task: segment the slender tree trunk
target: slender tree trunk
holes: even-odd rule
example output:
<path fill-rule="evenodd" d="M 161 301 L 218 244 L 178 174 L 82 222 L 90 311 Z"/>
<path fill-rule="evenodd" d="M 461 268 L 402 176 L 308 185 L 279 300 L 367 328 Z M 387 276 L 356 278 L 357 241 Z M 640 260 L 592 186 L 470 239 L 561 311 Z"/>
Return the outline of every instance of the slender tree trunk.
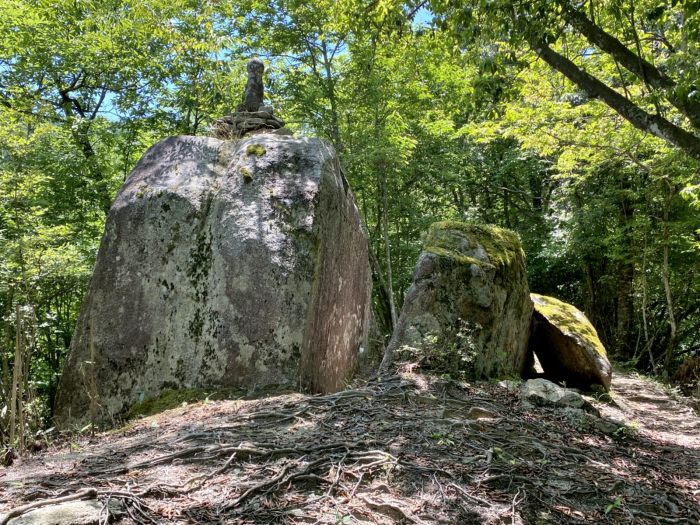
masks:
<path fill-rule="evenodd" d="M 677 190 L 667 181 L 669 192 L 664 205 L 663 214 L 663 259 L 662 278 L 664 286 L 667 304 L 668 320 L 670 328 L 670 333 L 667 345 L 664 362 L 664 375 L 670 375 L 670 369 L 672 364 L 677 330 L 670 279 L 669 256 L 669 220 L 670 210 L 673 198 Z"/>
<path fill-rule="evenodd" d="M 623 358 L 628 359 L 632 357 L 632 346 L 630 343 L 630 328 L 632 323 L 633 311 L 633 290 L 634 268 L 628 261 L 624 261 L 619 264 L 619 268 L 617 288 L 616 315 L 617 319 L 616 336 L 617 350 Z"/>
<path fill-rule="evenodd" d="M 22 387 L 22 359 L 23 355 L 22 344 L 22 318 L 20 306 L 17 304 L 15 313 L 16 335 L 15 353 L 10 401 L 9 430 L 9 446 L 13 446 L 18 433 L 21 442 L 22 428 L 17 429 L 17 420 L 20 419 L 20 424 L 22 419 L 21 414 L 23 412 L 21 391 Z M 20 446 L 18 450 L 23 450 Z"/>
<path fill-rule="evenodd" d="M 646 262 L 647 240 L 645 235 L 643 256 L 642 261 L 641 275 L 642 299 L 641 311 L 645 344 L 649 341 L 647 313 L 647 306 L 648 296 L 646 274 Z"/>
<path fill-rule="evenodd" d="M 369 257 L 374 279 L 378 284 L 379 291 L 378 298 L 379 319 L 381 323 L 381 329 L 384 334 L 393 332 L 393 325 L 391 315 L 391 309 L 390 292 L 387 286 L 387 283 L 376 255 L 373 248 L 370 245 L 369 252 Z"/>
<path fill-rule="evenodd" d="M 323 64 L 325 76 L 327 94 L 331 107 L 331 138 L 336 151 L 340 154 L 344 151 L 344 146 L 341 137 L 339 125 L 338 104 L 335 89 L 335 82 L 332 75 L 332 59 L 328 54 L 327 44 L 324 42 L 322 46 L 323 60 Z"/>
<path fill-rule="evenodd" d="M 387 177 L 385 161 L 381 160 L 380 163 L 381 188 L 382 196 L 382 233 L 385 252 L 385 258 L 387 282 L 387 291 L 389 295 L 389 301 L 392 325 L 392 332 L 397 323 L 397 316 L 395 304 L 393 285 L 393 277 L 391 255 L 391 249 L 388 230 L 388 198 Z"/>

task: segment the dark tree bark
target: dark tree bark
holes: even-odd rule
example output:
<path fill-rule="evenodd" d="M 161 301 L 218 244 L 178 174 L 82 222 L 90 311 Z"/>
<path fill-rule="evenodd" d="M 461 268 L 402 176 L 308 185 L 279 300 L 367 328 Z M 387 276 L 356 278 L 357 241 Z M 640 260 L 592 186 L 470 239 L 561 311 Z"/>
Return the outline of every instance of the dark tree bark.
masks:
<path fill-rule="evenodd" d="M 542 40 L 531 39 L 529 43 L 533 50 L 551 67 L 564 75 L 587 93 L 590 97 L 600 99 L 635 127 L 662 139 L 679 148 L 693 158 L 700 160 L 700 138 L 660 116 L 648 113 L 613 89 L 580 68 L 570 60 L 552 49 Z"/>

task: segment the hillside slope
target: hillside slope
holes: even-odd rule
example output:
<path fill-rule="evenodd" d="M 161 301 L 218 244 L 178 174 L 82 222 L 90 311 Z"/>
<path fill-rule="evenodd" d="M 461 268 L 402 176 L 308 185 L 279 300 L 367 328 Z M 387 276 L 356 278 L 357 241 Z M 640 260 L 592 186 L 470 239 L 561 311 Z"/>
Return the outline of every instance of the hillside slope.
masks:
<path fill-rule="evenodd" d="M 524 408 L 513 383 L 466 385 L 412 373 L 406 373 L 327 396 L 292 394 L 262 399 L 198 403 L 170 410 L 89 440 L 83 437 L 0 470 L 0 511 L 93 487 L 100 502 L 122 500 L 124 508 L 116 523 L 411 523 L 478 524 L 621 523 L 700 523 L 700 420 L 690 409 L 647 380 L 619 373 L 613 379 L 612 400 L 607 403 L 588 398 L 604 417 L 600 419 L 549 408 Z M 623 422 L 625 426 L 610 425 L 610 418 Z"/>

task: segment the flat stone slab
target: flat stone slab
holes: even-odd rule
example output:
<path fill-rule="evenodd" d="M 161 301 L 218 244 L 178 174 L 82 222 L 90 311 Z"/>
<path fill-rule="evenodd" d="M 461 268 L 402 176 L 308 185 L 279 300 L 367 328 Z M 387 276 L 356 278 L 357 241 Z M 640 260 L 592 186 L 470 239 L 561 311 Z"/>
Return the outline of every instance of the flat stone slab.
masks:
<path fill-rule="evenodd" d="M 7 525 L 98 525 L 100 522 L 100 517 L 104 518 L 110 514 L 113 515 L 119 513 L 119 506 L 111 502 L 109 506 L 106 510 L 103 503 L 95 499 L 74 501 L 38 508 L 16 518 L 10 520 Z"/>

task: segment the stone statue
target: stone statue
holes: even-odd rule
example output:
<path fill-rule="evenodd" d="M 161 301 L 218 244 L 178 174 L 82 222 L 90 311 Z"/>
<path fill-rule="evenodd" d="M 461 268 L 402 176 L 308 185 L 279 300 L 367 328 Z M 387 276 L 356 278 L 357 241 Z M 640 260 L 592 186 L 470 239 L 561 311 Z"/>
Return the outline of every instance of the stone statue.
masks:
<path fill-rule="evenodd" d="M 264 90 L 263 81 L 264 65 L 262 61 L 256 58 L 252 58 L 247 65 L 248 78 L 244 93 L 244 103 L 238 107 L 238 111 L 257 112 L 263 104 L 264 100 Z"/>
<path fill-rule="evenodd" d="M 255 132 L 267 132 L 278 131 L 278 134 L 292 134 L 283 128 L 285 122 L 274 116 L 272 106 L 264 106 L 264 94 L 263 75 L 265 68 L 263 62 L 257 58 L 252 58 L 247 65 L 248 78 L 244 93 L 244 100 L 231 115 L 225 116 L 215 121 L 211 131 L 213 136 L 223 139 L 236 139 Z"/>

